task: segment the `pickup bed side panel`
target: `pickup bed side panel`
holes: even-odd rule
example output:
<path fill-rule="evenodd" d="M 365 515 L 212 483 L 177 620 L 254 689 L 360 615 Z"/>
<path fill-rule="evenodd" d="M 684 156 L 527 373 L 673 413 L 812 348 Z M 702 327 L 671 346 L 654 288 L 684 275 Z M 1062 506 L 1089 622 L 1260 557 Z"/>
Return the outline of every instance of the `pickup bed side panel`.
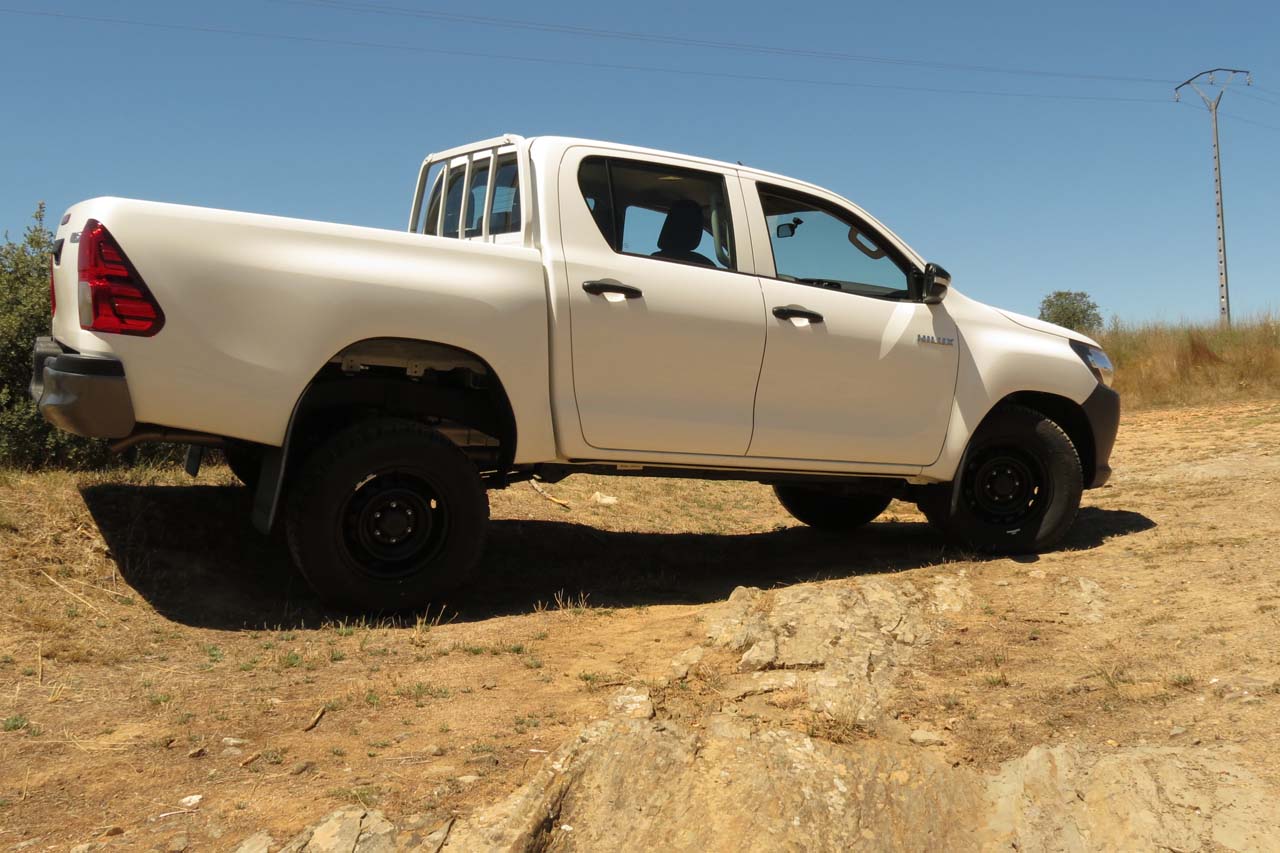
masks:
<path fill-rule="evenodd" d="M 346 345 L 368 338 L 393 337 L 440 342 L 471 351 L 489 363 L 508 392 L 518 427 L 517 463 L 555 458 L 548 388 L 547 296 L 540 256 L 534 249 L 252 214 L 103 197 L 78 204 L 58 236 L 80 230 L 90 216 L 105 223 L 165 311 L 166 326 L 152 339 L 82 332 L 75 317 L 74 253 L 59 275 L 55 336 L 82 352 L 112 354 L 123 361 L 137 420 L 276 445 L 283 441 L 294 404 L 318 370 Z"/>

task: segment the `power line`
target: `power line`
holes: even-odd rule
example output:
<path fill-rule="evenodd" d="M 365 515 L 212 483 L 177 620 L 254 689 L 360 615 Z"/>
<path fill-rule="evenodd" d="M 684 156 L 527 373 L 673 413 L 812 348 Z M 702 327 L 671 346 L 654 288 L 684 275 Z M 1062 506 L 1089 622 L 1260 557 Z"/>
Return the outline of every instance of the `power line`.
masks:
<path fill-rule="evenodd" d="M 1271 105 L 1280 106 L 1280 101 L 1257 93 L 1249 90 L 1255 87 L 1251 87 L 1250 88 L 1238 89 L 1238 93 L 1245 96 Z"/>
<path fill-rule="evenodd" d="M 1096 74 L 942 62 L 769 45 L 705 39 L 645 32 L 593 28 L 509 18 L 415 9 L 353 0 L 271 0 L 273 2 L 393 16 L 408 17 L 531 31 L 558 33 L 608 39 L 637 41 L 761 54 L 822 59 L 850 62 L 884 64 L 946 70 L 1096 81 L 1173 84 L 1176 80 L 1147 77 Z"/>
<path fill-rule="evenodd" d="M 822 79 L 813 79 L 628 64 L 492 53 L 350 39 L 339 39 L 290 33 L 266 32 L 200 25 L 192 25 L 0 7 L 0 13 L 72 21 L 99 23 L 155 29 L 349 47 L 541 64 L 742 80 L 753 82 L 778 83 L 953 95 L 964 95 L 1071 101 L 1147 103 L 1168 103 L 1164 99 L 1156 98 L 1100 96 L 915 86 Z"/>

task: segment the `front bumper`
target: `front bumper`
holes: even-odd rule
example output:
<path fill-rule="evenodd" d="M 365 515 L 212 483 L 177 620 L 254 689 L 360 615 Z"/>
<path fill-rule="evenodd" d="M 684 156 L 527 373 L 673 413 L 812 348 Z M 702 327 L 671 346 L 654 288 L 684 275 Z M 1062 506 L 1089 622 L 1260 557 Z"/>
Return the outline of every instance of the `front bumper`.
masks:
<path fill-rule="evenodd" d="M 1120 419 L 1120 398 L 1118 393 L 1100 383 L 1082 405 L 1094 439 L 1094 475 L 1091 482 L 1086 484 L 1086 488 L 1099 488 L 1109 480 L 1112 470 L 1109 464 L 1109 459 L 1114 446 Z"/>
<path fill-rule="evenodd" d="M 88 438 L 122 438 L 133 432 L 135 425 L 134 411 L 122 363 L 115 358 L 83 355 L 66 351 L 50 336 L 35 340 L 33 356 L 33 373 L 29 391 L 41 414 L 47 421 L 60 429 Z"/>

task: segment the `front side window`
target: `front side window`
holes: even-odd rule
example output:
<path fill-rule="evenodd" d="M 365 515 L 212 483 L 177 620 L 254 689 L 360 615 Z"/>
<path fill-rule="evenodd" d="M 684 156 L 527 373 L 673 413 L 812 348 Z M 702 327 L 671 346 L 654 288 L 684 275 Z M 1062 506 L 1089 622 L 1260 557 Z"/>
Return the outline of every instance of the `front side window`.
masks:
<path fill-rule="evenodd" d="M 579 169 L 579 183 L 585 202 L 603 238 L 615 252 L 726 270 L 736 270 L 731 217 L 724 176 L 718 174 L 615 158 L 587 157 Z"/>
<path fill-rule="evenodd" d="M 911 295 L 905 261 L 900 260 L 867 225 L 848 213 L 823 201 L 783 189 L 760 185 L 760 197 L 769 231 L 777 278 L 867 296 L 891 299 L 910 299 Z"/>

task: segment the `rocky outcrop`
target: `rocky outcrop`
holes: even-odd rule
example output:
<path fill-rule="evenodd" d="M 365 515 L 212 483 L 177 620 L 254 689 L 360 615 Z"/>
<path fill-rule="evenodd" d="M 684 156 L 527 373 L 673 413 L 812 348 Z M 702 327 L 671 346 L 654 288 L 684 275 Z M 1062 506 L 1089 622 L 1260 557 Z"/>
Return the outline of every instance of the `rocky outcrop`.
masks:
<path fill-rule="evenodd" d="M 706 641 L 674 658 L 672 678 L 705 678 L 714 699 L 693 713 L 671 716 L 644 684 L 626 685 L 611 698 L 609 716 L 588 725 L 549 757 L 535 777 L 503 801 L 427 833 L 396 832 L 379 814 L 351 808 L 335 814 L 285 847 L 291 853 L 376 853 L 389 849 L 443 851 L 795 851 L 1008 850 L 1030 851 L 1155 850 L 1280 850 L 1280 798 L 1226 747 L 1138 747 L 1098 751 L 1071 744 L 1038 747 L 987 775 L 946 762 L 944 734 L 925 729 L 907 730 L 882 714 L 882 702 L 898 672 L 937 629 L 931 621 L 962 607 L 971 597 L 963 574 L 939 579 L 932 590 L 876 578 L 849 583 L 802 585 L 771 591 L 742 588 L 706 613 Z"/>

